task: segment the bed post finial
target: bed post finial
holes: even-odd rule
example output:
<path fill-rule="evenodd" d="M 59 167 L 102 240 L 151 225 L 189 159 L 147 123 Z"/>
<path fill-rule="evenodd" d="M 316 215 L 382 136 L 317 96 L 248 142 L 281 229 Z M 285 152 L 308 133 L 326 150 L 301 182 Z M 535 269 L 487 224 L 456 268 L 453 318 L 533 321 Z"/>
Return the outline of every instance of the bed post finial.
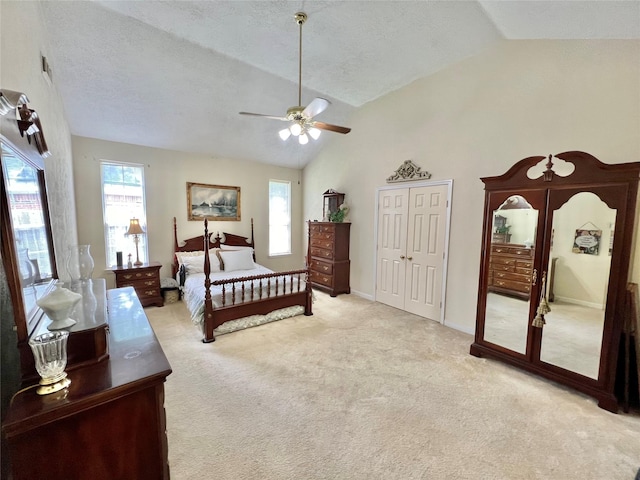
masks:
<path fill-rule="evenodd" d="M 254 220 L 252 216 L 251 221 L 251 246 L 253 250 L 253 257 L 254 263 L 256 260 L 255 250 L 254 237 Z"/>
<path fill-rule="evenodd" d="M 177 228 L 177 226 L 176 217 L 173 217 L 173 221 L 174 241 L 174 252 L 177 252 L 178 250 Z"/>

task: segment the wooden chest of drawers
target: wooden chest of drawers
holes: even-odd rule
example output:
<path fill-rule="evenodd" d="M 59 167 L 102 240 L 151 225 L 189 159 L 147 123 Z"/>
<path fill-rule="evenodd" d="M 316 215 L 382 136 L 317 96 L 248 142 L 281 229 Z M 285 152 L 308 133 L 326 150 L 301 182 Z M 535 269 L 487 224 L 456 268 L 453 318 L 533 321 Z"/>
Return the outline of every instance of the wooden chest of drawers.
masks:
<path fill-rule="evenodd" d="M 488 290 L 528 299 L 530 294 L 531 286 L 533 263 L 533 248 L 527 248 L 523 245 L 513 244 L 492 244 L 489 271 Z"/>
<path fill-rule="evenodd" d="M 2 425 L 8 448 L 2 451 L 3 459 L 11 460 L 13 480 L 47 479 L 52 480 L 89 479 L 93 480 L 138 479 L 166 480 L 170 478 L 164 402 L 164 381 L 172 371 L 166 357 L 133 290 L 132 288 L 106 290 L 107 316 L 110 333 L 108 339 L 110 357 L 100 362 L 67 371 L 71 382 L 67 389 L 50 395 L 40 396 L 33 390 L 27 390 L 14 397 Z"/>
<path fill-rule="evenodd" d="M 163 298 L 161 294 L 160 278 L 159 271 L 162 265 L 158 262 L 153 262 L 137 267 L 128 268 L 126 267 L 114 267 L 112 270 L 116 277 L 116 288 L 120 288 L 130 286 L 134 288 L 142 306 L 145 307 L 152 305 L 163 306 Z"/>
<path fill-rule="evenodd" d="M 349 278 L 350 274 L 349 243 L 350 223 L 316 222 L 309 221 L 309 261 L 311 273 L 312 287 L 328 292 L 333 297 L 341 293 L 350 293 Z"/>

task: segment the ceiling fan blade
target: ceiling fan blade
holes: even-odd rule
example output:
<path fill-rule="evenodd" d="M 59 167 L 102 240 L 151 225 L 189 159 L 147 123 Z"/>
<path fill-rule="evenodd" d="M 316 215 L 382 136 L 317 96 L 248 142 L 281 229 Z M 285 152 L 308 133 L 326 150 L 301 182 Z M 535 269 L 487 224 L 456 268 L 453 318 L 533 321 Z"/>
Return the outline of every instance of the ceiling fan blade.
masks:
<path fill-rule="evenodd" d="M 329 124 L 322 122 L 314 121 L 316 122 L 310 122 L 312 126 L 319 129 L 326 130 L 343 134 L 348 134 L 351 130 L 351 128 L 345 127 Z"/>
<path fill-rule="evenodd" d="M 239 112 L 239 114 L 244 115 L 255 116 L 268 118 L 283 121 L 287 121 L 289 120 L 285 117 L 262 114 L 247 112 Z"/>
<path fill-rule="evenodd" d="M 307 118 L 311 118 L 317 115 L 325 110 L 332 103 L 327 100 L 320 97 L 315 97 L 303 111 L 302 114 L 306 116 Z"/>

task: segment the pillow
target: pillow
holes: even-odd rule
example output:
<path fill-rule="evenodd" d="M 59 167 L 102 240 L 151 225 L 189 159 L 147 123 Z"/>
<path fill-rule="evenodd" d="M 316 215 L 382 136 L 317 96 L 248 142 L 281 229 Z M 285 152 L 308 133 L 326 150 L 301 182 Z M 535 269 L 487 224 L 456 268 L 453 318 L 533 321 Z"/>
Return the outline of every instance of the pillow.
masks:
<path fill-rule="evenodd" d="M 229 272 L 239 270 L 250 270 L 256 268 L 253 258 L 251 249 L 231 250 L 220 250 L 218 253 L 222 261 L 224 271 Z"/>
<path fill-rule="evenodd" d="M 253 247 L 249 246 L 237 246 L 221 244 L 220 246 L 220 250 L 232 251 L 237 250 L 250 250 L 253 254 Z"/>
<path fill-rule="evenodd" d="M 197 252 L 177 252 L 176 254 L 179 264 L 185 266 L 188 274 L 199 273 L 204 273 L 204 255 L 202 251 Z M 221 266 L 215 251 L 217 249 L 211 249 L 209 257 L 210 261 L 210 273 L 221 272 Z"/>

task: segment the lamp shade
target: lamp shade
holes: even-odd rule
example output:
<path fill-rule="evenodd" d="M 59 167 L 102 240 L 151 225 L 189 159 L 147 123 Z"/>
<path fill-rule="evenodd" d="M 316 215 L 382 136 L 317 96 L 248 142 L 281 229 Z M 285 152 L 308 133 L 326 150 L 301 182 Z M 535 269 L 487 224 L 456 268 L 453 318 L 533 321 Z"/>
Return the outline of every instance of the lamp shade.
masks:
<path fill-rule="evenodd" d="M 301 134 L 302 132 L 302 126 L 298 123 L 293 123 L 289 128 L 291 132 L 292 135 L 297 136 Z"/>
<path fill-rule="evenodd" d="M 308 131 L 309 135 L 315 140 L 316 140 L 320 137 L 321 131 L 321 130 L 314 127 L 312 127 L 308 129 Z"/>
<path fill-rule="evenodd" d="M 291 133 L 291 132 L 288 127 L 279 131 L 279 134 L 280 138 L 284 141 L 286 140 L 290 137 Z"/>
<path fill-rule="evenodd" d="M 140 224 L 138 219 L 136 218 L 131 218 L 129 228 L 126 234 L 128 235 L 132 235 L 143 234 L 145 233 Z"/>

